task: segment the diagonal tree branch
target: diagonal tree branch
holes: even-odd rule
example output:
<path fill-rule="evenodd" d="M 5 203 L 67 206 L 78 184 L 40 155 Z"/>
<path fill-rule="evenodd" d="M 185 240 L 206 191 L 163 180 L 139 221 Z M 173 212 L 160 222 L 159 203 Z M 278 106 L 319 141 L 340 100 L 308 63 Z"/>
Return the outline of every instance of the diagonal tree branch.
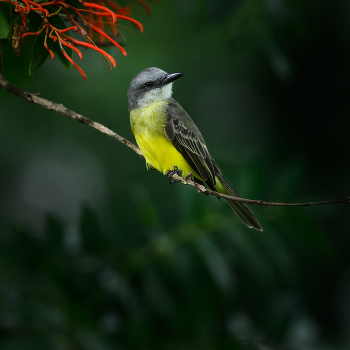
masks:
<path fill-rule="evenodd" d="M 85 117 L 67 108 L 63 104 L 58 104 L 49 100 L 43 98 L 39 96 L 42 93 L 32 93 L 26 92 L 19 88 L 13 85 L 6 80 L 2 72 L 2 57 L 1 42 L 0 45 L 0 86 L 4 89 L 13 94 L 32 103 L 37 104 L 49 110 L 52 110 L 56 112 L 94 128 L 98 130 L 104 134 L 109 136 L 120 142 L 130 148 L 141 157 L 143 157 L 141 150 L 137 146 L 121 136 L 99 123 Z"/>
<path fill-rule="evenodd" d="M 45 108 L 56 112 L 76 121 L 94 128 L 104 134 L 107 135 L 120 142 L 131 149 L 142 158 L 144 156 L 139 147 L 101 124 L 85 117 L 69 109 L 62 105 L 43 98 L 39 96 L 42 93 L 29 93 L 13 85 L 7 81 L 3 74 L 3 59 L 1 47 L 1 41 L 0 44 L 0 87 L 17 96 L 28 101 L 39 105 Z M 253 200 L 222 194 L 208 189 L 204 186 L 198 184 L 193 181 L 193 176 L 182 177 L 175 174 L 172 175 L 172 179 L 185 185 L 189 185 L 196 188 L 199 193 L 203 193 L 207 195 L 212 195 L 220 198 L 233 200 L 253 205 L 274 206 L 310 206 L 343 203 L 350 203 L 350 197 L 344 199 L 331 201 L 319 202 L 297 203 L 288 203 L 268 202 L 260 200 Z"/>

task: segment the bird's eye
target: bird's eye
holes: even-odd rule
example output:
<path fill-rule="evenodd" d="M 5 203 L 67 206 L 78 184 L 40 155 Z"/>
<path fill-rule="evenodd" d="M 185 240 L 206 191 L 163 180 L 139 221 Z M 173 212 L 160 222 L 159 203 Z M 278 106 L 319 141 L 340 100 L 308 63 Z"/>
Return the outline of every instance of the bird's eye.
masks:
<path fill-rule="evenodd" d="M 144 84 L 146 88 L 151 88 L 153 85 L 153 83 L 151 82 L 147 82 Z"/>

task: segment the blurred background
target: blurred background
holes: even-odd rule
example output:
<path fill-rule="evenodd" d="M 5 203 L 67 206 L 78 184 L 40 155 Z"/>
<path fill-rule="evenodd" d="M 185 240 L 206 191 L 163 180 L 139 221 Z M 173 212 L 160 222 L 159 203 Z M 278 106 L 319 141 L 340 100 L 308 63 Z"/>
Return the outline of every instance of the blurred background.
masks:
<path fill-rule="evenodd" d="M 253 211 L 264 228 L 263 232 L 249 230 L 223 201 L 197 194 L 193 188 L 168 184 L 167 178 L 154 171 L 146 171 L 145 162 L 124 146 L 92 129 L 0 90 L 0 349 L 5 350 L 19 349 L 90 350 L 138 349 L 331 349 L 345 349 L 350 347 L 350 261 L 349 206 L 345 204 L 302 208 L 254 207 Z M 131 27 L 132 36 L 125 30 L 127 58 L 115 48 L 107 49 L 117 60 L 117 68 L 110 74 L 97 52 L 85 51 L 81 66 L 87 74 L 86 83 L 73 67 L 68 73 L 57 59 L 49 60 L 32 76 L 27 75 L 32 45 L 28 36 L 18 59 L 9 45 L 4 48 L 4 74 L 9 81 L 27 91 L 41 92 L 43 96 L 103 124 L 132 141 L 126 94 L 131 79 L 142 69 L 154 66 L 169 72 L 181 71 L 186 75 L 174 83 L 174 95 L 195 121 L 205 138 L 210 151 L 227 179 L 242 197 L 284 202 L 317 201 L 345 198 L 350 195 L 349 177 L 350 81 L 350 4 L 348 0 L 167 0 L 152 3 L 152 14 L 149 18 L 142 10 L 133 15 L 145 25 L 143 34 Z"/>

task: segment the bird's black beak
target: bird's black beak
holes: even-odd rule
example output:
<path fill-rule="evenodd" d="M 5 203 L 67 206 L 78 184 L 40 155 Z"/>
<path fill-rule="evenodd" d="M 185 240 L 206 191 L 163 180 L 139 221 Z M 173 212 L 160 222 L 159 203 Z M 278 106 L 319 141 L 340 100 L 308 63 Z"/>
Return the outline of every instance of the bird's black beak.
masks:
<path fill-rule="evenodd" d="M 164 86 L 176 80 L 184 75 L 185 74 L 181 73 L 177 72 L 178 73 L 170 73 L 166 75 L 161 84 L 163 85 L 161 86 Z"/>

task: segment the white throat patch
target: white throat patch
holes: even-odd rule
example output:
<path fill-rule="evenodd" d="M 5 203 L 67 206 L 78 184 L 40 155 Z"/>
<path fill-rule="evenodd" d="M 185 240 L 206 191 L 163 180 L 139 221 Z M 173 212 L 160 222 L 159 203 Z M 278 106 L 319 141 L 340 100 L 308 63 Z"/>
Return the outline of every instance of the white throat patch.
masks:
<path fill-rule="evenodd" d="M 137 101 L 139 107 L 145 107 L 152 103 L 154 103 L 169 99 L 172 95 L 172 84 L 174 83 L 170 83 L 164 86 L 165 87 L 153 89 L 144 94 L 142 98 Z"/>

